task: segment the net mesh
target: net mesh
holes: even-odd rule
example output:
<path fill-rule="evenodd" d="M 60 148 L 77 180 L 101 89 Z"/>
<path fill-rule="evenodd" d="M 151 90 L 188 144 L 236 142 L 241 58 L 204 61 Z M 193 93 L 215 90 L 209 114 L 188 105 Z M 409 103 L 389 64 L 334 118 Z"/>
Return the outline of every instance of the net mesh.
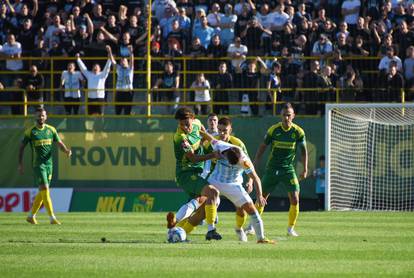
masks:
<path fill-rule="evenodd" d="M 371 210 L 414 211 L 414 107 L 340 107 L 329 110 L 331 117 L 329 130 L 330 134 L 329 149 L 329 175 L 330 205 L 331 209 L 350 209 Z"/>

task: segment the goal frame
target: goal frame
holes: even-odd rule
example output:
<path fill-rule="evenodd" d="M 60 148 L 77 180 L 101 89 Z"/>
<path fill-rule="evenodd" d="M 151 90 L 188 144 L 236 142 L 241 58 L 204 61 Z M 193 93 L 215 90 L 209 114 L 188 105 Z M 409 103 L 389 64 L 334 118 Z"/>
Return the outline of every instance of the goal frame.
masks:
<path fill-rule="evenodd" d="M 330 145 L 331 137 L 330 127 L 331 125 L 331 111 L 336 108 L 402 108 L 414 108 L 414 103 L 340 103 L 327 103 L 325 106 L 325 168 L 325 210 L 330 212 L 331 208 L 330 180 L 331 181 L 330 177 L 331 173 L 330 169 L 331 161 Z"/>

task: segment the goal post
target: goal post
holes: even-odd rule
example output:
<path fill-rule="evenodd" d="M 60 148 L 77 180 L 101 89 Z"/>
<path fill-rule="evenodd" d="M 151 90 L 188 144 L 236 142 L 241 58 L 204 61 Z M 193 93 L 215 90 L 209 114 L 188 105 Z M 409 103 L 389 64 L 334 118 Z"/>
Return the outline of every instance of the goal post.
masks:
<path fill-rule="evenodd" d="M 414 103 L 402 104 L 381 103 L 371 104 L 326 104 L 325 133 L 325 146 L 326 168 L 325 209 L 330 210 L 377 210 L 400 211 L 414 211 Z"/>

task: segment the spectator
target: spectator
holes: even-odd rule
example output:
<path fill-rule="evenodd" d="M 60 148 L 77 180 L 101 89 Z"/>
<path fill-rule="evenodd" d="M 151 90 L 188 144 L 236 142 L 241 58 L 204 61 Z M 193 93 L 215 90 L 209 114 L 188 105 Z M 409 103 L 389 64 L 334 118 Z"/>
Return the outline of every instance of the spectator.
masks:
<path fill-rule="evenodd" d="M 303 99 L 306 104 L 306 114 L 311 114 L 313 115 L 318 114 L 318 115 L 322 114 L 322 110 L 318 102 L 320 101 L 321 95 L 318 88 L 323 88 L 324 84 L 323 80 L 320 74 L 320 63 L 316 60 L 312 60 L 310 64 L 310 70 L 304 75 L 303 82 L 303 88 L 306 89 L 303 96 Z"/>
<path fill-rule="evenodd" d="M 221 37 L 217 34 L 212 37 L 212 40 L 207 49 L 207 56 L 211 58 L 215 58 L 212 62 L 211 60 L 208 67 L 212 70 L 216 70 L 221 62 L 217 58 L 221 58 L 226 57 L 227 53 L 227 47 L 222 44 L 220 38 Z"/>
<path fill-rule="evenodd" d="M 206 115 L 208 114 L 210 109 L 209 110 L 210 105 L 208 104 L 201 104 L 203 103 L 207 103 L 211 101 L 210 90 L 210 84 L 208 80 L 205 77 L 203 73 L 201 73 L 196 75 L 196 80 L 192 83 L 191 88 L 194 92 L 194 101 L 197 102 L 194 107 L 194 111 L 196 115 L 200 114 L 202 115 Z"/>
<path fill-rule="evenodd" d="M 115 105 L 115 113 L 118 115 L 122 114 L 122 110 L 124 113 L 124 115 L 131 115 L 132 105 L 128 103 L 132 103 L 134 94 L 133 89 L 134 62 L 134 60 L 132 45 L 128 45 L 130 55 L 129 60 L 125 57 L 121 57 L 120 61 L 120 65 L 117 64 L 113 56 L 110 48 L 108 48 L 109 55 L 111 59 L 113 65 L 116 65 L 116 75 L 117 73 L 116 85 L 115 102 L 127 103 L 122 105 L 118 104 Z"/>
<path fill-rule="evenodd" d="M 238 17 L 235 26 L 235 36 L 240 36 L 241 32 L 246 28 L 248 23 L 251 19 L 253 15 L 251 10 L 249 10 L 248 5 L 244 4 L 243 7 L 241 14 L 237 14 Z"/>
<path fill-rule="evenodd" d="M 221 30 L 220 33 L 220 38 L 222 42 L 222 44 L 226 47 L 233 41 L 235 34 L 235 25 L 237 21 L 237 15 L 233 14 L 233 8 L 230 4 L 226 4 L 224 8 L 225 14 L 221 16 L 219 26 Z"/>
<path fill-rule="evenodd" d="M 236 15 L 239 16 L 243 13 L 244 9 L 245 10 L 249 12 L 253 12 L 252 11 L 256 10 L 256 8 L 254 2 L 251 0 L 239 0 L 237 4 L 235 4 L 234 9 Z"/>
<path fill-rule="evenodd" d="M 269 6 L 266 2 L 260 7 L 260 12 L 256 13 L 256 16 L 258 21 L 263 27 L 264 28 L 268 30 L 272 30 L 275 13 L 271 13 L 270 10 Z M 271 39 L 271 34 L 266 33 L 262 33 L 261 39 L 263 43 L 263 47 L 266 52 L 269 51 L 270 47 Z"/>
<path fill-rule="evenodd" d="M 260 84 L 261 74 L 267 70 L 267 66 L 260 57 L 255 57 L 257 58 L 249 62 L 246 70 L 243 70 L 242 77 L 242 88 L 247 89 L 252 89 L 247 91 L 245 91 L 240 93 L 240 100 L 247 103 L 254 102 L 258 102 L 258 97 Z M 242 114 L 249 114 L 249 105 L 252 115 L 257 116 L 259 113 L 259 108 L 258 104 L 248 104 L 250 105 L 244 104 L 241 109 Z M 260 65 L 260 72 L 257 66 L 258 62 Z"/>
<path fill-rule="evenodd" d="M 201 20 L 201 24 L 200 27 L 194 29 L 193 35 L 193 39 L 197 37 L 200 39 L 201 45 L 205 48 L 207 48 L 211 40 L 211 39 L 215 32 L 215 30 L 207 25 L 207 18 L 205 17 L 201 17 L 200 20 Z"/>
<path fill-rule="evenodd" d="M 219 72 L 216 76 L 216 81 L 215 79 L 214 86 L 215 90 L 213 93 L 213 98 L 214 102 L 229 102 L 229 91 L 225 91 L 228 89 L 232 89 L 234 87 L 232 86 L 233 80 L 232 75 L 228 71 L 226 62 L 222 61 L 219 66 Z M 213 106 L 213 112 L 217 114 L 224 114 L 229 115 L 229 104 L 218 104 Z"/>
<path fill-rule="evenodd" d="M 21 44 L 22 50 L 22 56 L 32 56 L 29 54 L 31 54 L 35 47 L 35 39 L 36 33 L 32 25 L 32 20 L 28 18 L 24 20 L 22 28 L 20 28 L 18 32 L 17 39 Z"/>
<path fill-rule="evenodd" d="M 322 87 L 321 88 L 326 90 L 324 90 L 319 98 L 319 101 L 334 101 L 336 97 L 335 96 L 335 90 L 334 90 L 336 82 L 335 77 L 335 75 L 333 74 L 331 66 L 327 65 L 324 65 L 321 71 L 322 84 L 321 82 Z M 324 114 L 324 110 L 325 104 L 321 102 L 318 106 L 318 111 L 322 111 L 322 114 Z"/>
<path fill-rule="evenodd" d="M 239 37 L 235 37 L 234 42 L 234 43 L 229 45 L 227 52 L 228 57 L 232 58 L 231 64 L 233 69 L 240 68 L 241 62 L 245 61 L 248 50 L 247 46 L 241 44 L 241 38 Z"/>
<path fill-rule="evenodd" d="M 261 25 L 256 17 L 253 17 L 252 19 L 247 25 L 246 29 L 242 32 L 241 31 L 240 37 L 243 38 L 246 44 L 248 51 L 248 55 L 251 56 L 261 55 L 263 54 L 263 50 L 261 42 L 261 38 L 263 33 L 265 33 L 271 36 L 273 32 L 267 29 L 266 29 Z"/>
<path fill-rule="evenodd" d="M 23 86 L 26 90 L 27 96 L 28 101 L 33 102 L 39 102 L 39 104 L 35 105 L 36 108 L 41 107 L 43 107 L 43 93 L 42 89 L 44 88 L 44 80 L 43 76 L 39 73 L 37 68 L 34 64 L 30 68 L 30 74 L 26 75 L 26 76 L 23 80 Z"/>
<path fill-rule="evenodd" d="M 353 102 L 357 100 L 363 99 L 367 99 L 366 96 L 363 96 L 363 82 L 361 78 L 359 76 L 359 72 L 354 70 L 351 65 L 348 65 L 345 74 L 341 77 L 340 77 L 338 81 L 340 89 L 341 87 L 340 101 L 344 101 Z"/>
<path fill-rule="evenodd" d="M 202 61 L 194 59 L 195 58 L 201 57 L 205 57 L 207 52 L 203 45 L 201 44 L 201 40 L 197 37 L 196 36 L 193 40 L 191 47 L 189 48 L 188 55 L 191 59 L 188 63 L 188 68 L 191 70 L 202 70 L 203 66 Z"/>
<path fill-rule="evenodd" d="M 370 41 L 370 32 L 368 28 L 366 27 L 366 23 L 367 23 L 363 17 L 358 17 L 356 28 L 353 34 L 354 37 L 361 36 L 363 39 L 365 45 L 369 45 Z"/>
<path fill-rule="evenodd" d="M 171 61 L 167 61 L 164 67 L 164 71 L 160 78 L 159 77 L 153 87 L 154 91 L 154 95 L 153 100 L 156 101 L 163 101 L 165 100 L 170 103 L 175 99 L 175 103 L 174 107 L 166 106 L 166 113 L 170 114 L 174 112 L 175 109 L 178 105 L 180 99 L 178 90 L 180 85 L 180 77 L 176 71 L 175 71 L 173 63 Z M 156 89 L 163 89 L 163 91 L 157 92 Z"/>
<path fill-rule="evenodd" d="M 406 60 L 405 58 L 404 63 L 404 75 L 405 79 L 407 82 L 406 84 L 410 86 L 411 86 L 412 82 L 414 79 L 414 46 L 411 46 L 407 48 Z"/>
<path fill-rule="evenodd" d="M 292 18 L 292 23 L 297 26 L 298 25 L 300 25 L 302 21 L 311 21 L 312 19 L 311 15 L 306 11 L 306 7 L 305 3 L 299 3 L 298 6 L 298 10 L 294 15 L 293 20 Z"/>
<path fill-rule="evenodd" d="M 217 3 L 213 3 L 211 7 L 211 11 L 210 12 L 207 16 L 208 25 L 214 28 L 218 31 L 220 31 L 221 17 L 222 19 L 223 15 L 224 14 L 220 13 L 220 7 Z"/>
<path fill-rule="evenodd" d="M 271 29 L 268 31 L 273 31 L 277 32 L 282 30 L 283 27 L 290 19 L 289 15 L 284 11 L 285 9 L 285 5 L 281 3 L 279 3 L 280 4 L 277 4 L 274 13 L 273 11 L 272 25 Z"/>
<path fill-rule="evenodd" d="M 325 65 L 326 61 L 326 59 L 332 56 L 333 46 L 331 42 L 325 34 L 321 34 L 318 41 L 316 41 L 313 45 L 312 52 L 312 56 L 314 56 L 319 57 L 321 65 Z"/>
<path fill-rule="evenodd" d="M 117 55 L 121 57 L 130 57 L 132 54 L 133 56 L 133 49 L 131 39 L 131 35 L 128 33 L 130 32 L 124 32 L 122 35 L 122 37 L 119 44 L 117 46 Z"/>
<path fill-rule="evenodd" d="M 151 8 L 154 13 L 155 17 L 160 21 L 167 16 L 166 14 L 168 13 L 168 9 L 172 10 L 175 12 L 177 12 L 176 8 L 176 4 L 174 0 L 156 0 L 152 2 L 152 6 Z"/>
<path fill-rule="evenodd" d="M 397 65 L 394 61 L 389 64 L 389 68 L 386 81 L 386 86 L 387 92 L 383 99 L 381 99 L 382 101 L 393 102 L 400 102 L 401 100 L 402 90 L 405 88 L 404 79 L 402 75 L 397 69 Z"/>
<path fill-rule="evenodd" d="M 185 33 L 180 27 L 178 19 L 174 19 L 171 24 L 172 26 L 172 28 L 170 32 L 167 37 L 167 41 L 169 45 L 173 40 L 174 40 L 178 42 L 178 48 L 184 53 L 186 53 L 187 43 L 187 37 Z"/>
<path fill-rule="evenodd" d="M 80 89 L 82 88 L 85 82 L 84 78 L 80 72 L 75 70 L 75 63 L 71 62 L 67 66 L 67 70 L 63 71 L 61 76 L 61 80 L 60 84 L 64 89 L 64 101 L 66 102 L 79 103 L 77 104 L 64 104 L 65 111 L 68 116 L 72 114 L 77 115 L 79 112 L 81 93 Z"/>
<path fill-rule="evenodd" d="M 386 52 L 386 56 L 383 57 L 380 61 L 378 68 L 382 73 L 389 73 L 390 66 L 389 68 L 389 66 L 391 61 L 393 61 L 397 63 L 397 69 L 398 71 L 402 71 L 402 64 L 401 59 L 397 56 L 395 55 L 395 51 L 393 47 L 391 46 L 387 48 Z"/>
<path fill-rule="evenodd" d="M 175 19 L 178 20 L 180 29 L 184 32 L 185 36 L 188 37 L 191 31 L 191 26 L 192 22 L 190 18 L 188 17 L 186 13 L 186 9 L 182 7 L 181 6 L 178 10 L 178 15 L 175 16 Z"/>
<path fill-rule="evenodd" d="M 324 210 L 325 206 L 325 157 L 326 156 L 322 155 L 319 158 L 319 167 L 314 170 L 313 172 L 313 176 L 316 180 L 316 184 L 314 185 L 316 186 L 315 191 L 318 197 L 318 210 Z"/>
<path fill-rule="evenodd" d="M 175 15 L 173 9 L 170 8 L 172 7 L 167 7 L 165 10 L 165 16 L 159 21 L 159 25 L 162 31 L 162 35 L 163 39 L 167 39 L 167 38 L 169 34 L 172 30 L 172 24 L 175 19 L 176 21 Z"/>
<path fill-rule="evenodd" d="M 398 29 L 393 33 L 394 43 L 398 43 L 399 47 L 401 50 L 399 53 L 401 59 L 405 59 L 406 51 L 409 47 L 414 45 L 414 31 L 409 29 L 408 28 L 406 21 L 402 20 L 398 25 Z"/>
<path fill-rule="evenodd" d="M 3 76 L 4 86 L 8 87 L 12 85 L 14 80 L 20 75 L 12 73 L 13 72 L 19 71 L 23 69 L 23 62 L 19 58 L 21 57 L 22 49 L 21 44 L 15 40 L 15 35 L 11 33 L 7 35 L 7 41 L 0 50 L 1 54 L 7 58 L 6 63 L 6 70 L 10 71 L 11 73 Z"/>
<path fill-rule="evenodd" d="M 105 82 L 109 74 L 110 68 L 112 63 L 109 55 L 110 47 L 107 45 L 106 49 L 108 53 L 108 59 L 105 66 L 102 72 L 99 63 L 93 64 L 92 71 L 88 71 L 85 65 L 81 59 L 79 54 L 76 54 L 77 62 L 80 69 L 82 73 L 88 81 L 87 99 L 89 103 L 94 102 L 94 104 L 89 104 L 87 110 L 89 115 L 104 115 L 104 109 L 103 104 L 105 101 Z"/>
<path fill-rule="evenodd" d="M 53 18 L 53 25 L 49 25 L 44 36 L 45 41 L 46 45 L 49 49 L 53 47 L 52 46 L 53 41 L 61 42 L 59 40 L 59 35 L 67 30 L 65 26 L 61 24 L 61 19 L 59 15 L 55 15 Z"/>
<path fill-rule="evenodd" d="M 266 110 L 277 109 L 275 108 L 280 106 L 278 105 L 274 108 L 275 102 L 286 101 L 281 90 L 281 80 L 280 73 L 281 75 L 282 66 L 278 61 L 274 62 L 272 66 L 272 70 L 270 74 L 269 79 L 267 82 L 267 86 L 268 92 L 266 100 L 267 103 L 272 103 L 271 105 L 267 104 L 266 105 Z"/>

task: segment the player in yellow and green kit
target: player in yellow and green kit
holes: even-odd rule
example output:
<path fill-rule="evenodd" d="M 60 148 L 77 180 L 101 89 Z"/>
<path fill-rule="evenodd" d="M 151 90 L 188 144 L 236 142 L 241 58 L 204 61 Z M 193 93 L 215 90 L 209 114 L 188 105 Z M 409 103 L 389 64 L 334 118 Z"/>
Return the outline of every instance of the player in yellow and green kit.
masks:
<path fill-rule="evenodd" d="M 47 117 L 47 112 L 42 108 L 36 109 L 36 124 L 25 131 L 23 140 L 20 146 L 18 159 L 19 163 L 18 169 L 21 174 L 23 174 L 23 156 L 25 147 L 29 142 L 32 150 L 34 180 L 35 184 L 39 187 L 39 191 L 34 200 L 31 211 L 26 220 L 32 224 L 37 224 L 36 215 L 42 204 L 43 203 L 49 215 L 51 224 L 61 224 L 54 215 L 52 201 L 51 201 L 49 188 L 52 176 L 53 165 L 52 156 L 53 142 L 57 142 L 61 150 L 66 153 L 69 158 L 71 155 L 71 150 L 66 147 L 59 137 L 55 128 L 49 125 L 45 124 Z"/>
<path fill-rule="evenodd" d="M 204 207 L 208 229 L 206 236 L 206 240 L 219 240 L 223 237 L 217 233 L 214 222 L 217 214 L 216 200 L 219 194 L 218 190 L 207 182 L 201 175 L 203 171 L 204 161 L 218 157 L 218 152 L 204 154 L 202 143 L 202 133 L 206 132 L 199 120 L 195 119 L 194 114 L 188 107 L 182 107 L 177 110 L 175 114 L 175 118 L 178 122 L 178 127 L 174 136 L 174 151 L 176 159 L 176 182 L 188 195 L 194 198 L 180 209 L 177 214 L 177 220 L 172 212 L 167 214 L 167 227 L 171 228 L 178 222 L 183 219 L 186 213 L 182 213 L 186 206 L 192 204 L 194 210 L 204 204 Z M 192 225 L 186 222 L 181 225 Z"/>
<path fill-rule="evenodd" d="M 295 116 L 293 107 L 290 103 L 286 103 L 281 111 L 282 121 L 270 127 L 265 136 L 264 141 L 259 147 L 255 157 L 254 164 L 258 165 L 264 152 L 269 144 L 271 147 L 271 152 L 267 162 L 264 175 L 262 179 L 263 196 L 267 199 L 271 193 L 279 183 L 283 184 L 287 190 L 290 203 L 288 222 L 288 236 L 299 236 L 294 229 L 299 212 L 299 194 L 300 190 L 299 181 L 296 174 L 294 164 L 297 148 L 301 149 L 301 158 L 304 168 L 300 176 L 300 180 L 306 178 L 308 166 L 308 159 L 305 134 L 302 128 L 292 122 Z M 264 207 L 258 207 L 259 212 L 263 212 Z"/>

